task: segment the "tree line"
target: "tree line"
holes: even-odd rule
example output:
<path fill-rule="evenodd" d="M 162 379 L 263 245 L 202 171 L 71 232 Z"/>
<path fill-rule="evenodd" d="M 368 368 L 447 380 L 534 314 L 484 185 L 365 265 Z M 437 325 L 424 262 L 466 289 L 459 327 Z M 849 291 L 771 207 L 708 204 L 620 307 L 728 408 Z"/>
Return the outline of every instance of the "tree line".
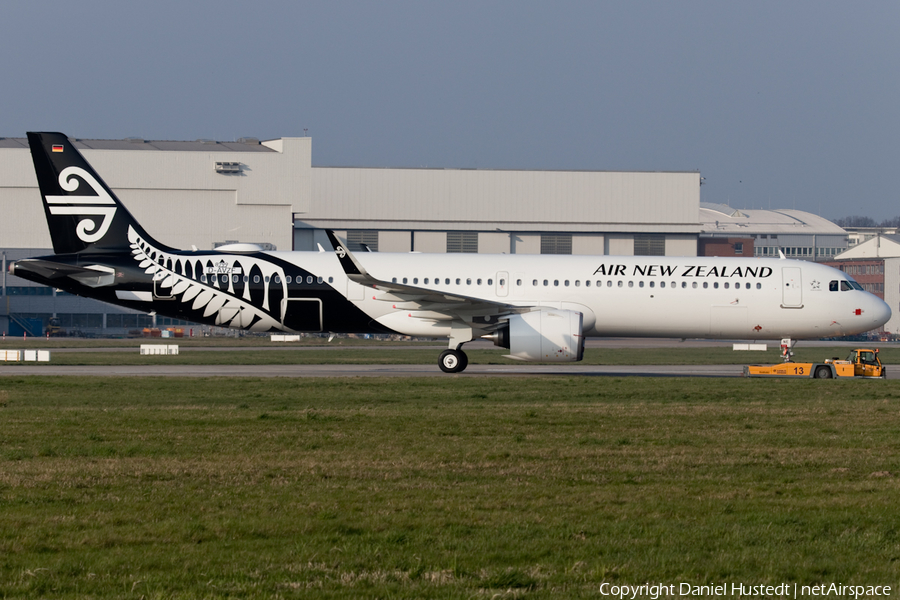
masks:
<path fill-rule="evenodd" d="M 900 227 L 900 216 L 894 217 L 878 222 L 870 217 L 864 216 L 848 216 L 843 218 L 833 219 L 832 222 L 841 227 L 845 228 L 868 227 Z"/>

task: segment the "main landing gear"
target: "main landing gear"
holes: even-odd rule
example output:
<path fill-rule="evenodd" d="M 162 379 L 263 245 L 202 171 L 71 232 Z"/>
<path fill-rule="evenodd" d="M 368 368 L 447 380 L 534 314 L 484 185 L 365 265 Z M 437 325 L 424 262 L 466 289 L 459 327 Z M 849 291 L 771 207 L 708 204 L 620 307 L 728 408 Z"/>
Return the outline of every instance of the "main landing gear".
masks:
<path fill-rule="evenodd" d="M 446 373 L 458 373 L 463 371 L 468 365 L 468 356 L 460 349 L 448 349 L 441 353 L 439 360 L 439 366 L 442 371 Z"/>

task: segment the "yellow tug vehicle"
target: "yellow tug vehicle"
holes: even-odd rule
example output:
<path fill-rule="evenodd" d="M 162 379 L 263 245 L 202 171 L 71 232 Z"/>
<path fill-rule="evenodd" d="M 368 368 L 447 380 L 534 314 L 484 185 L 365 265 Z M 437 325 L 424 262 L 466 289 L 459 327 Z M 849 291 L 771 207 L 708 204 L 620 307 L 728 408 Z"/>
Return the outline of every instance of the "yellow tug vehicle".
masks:
<path fill-rule="evenodd" d="M 774 365 L 749 365 L 744 367 L 744 376 L 751 377 L 787 377 L 828 379 L 833 378 L 886 378 L 886 370 L 880 361 L 877 349 L 854 349 L 846 360 L 841 360 L 837 358 L 827 359 L 820 363 L 807 363 L 790 361 Z"/>

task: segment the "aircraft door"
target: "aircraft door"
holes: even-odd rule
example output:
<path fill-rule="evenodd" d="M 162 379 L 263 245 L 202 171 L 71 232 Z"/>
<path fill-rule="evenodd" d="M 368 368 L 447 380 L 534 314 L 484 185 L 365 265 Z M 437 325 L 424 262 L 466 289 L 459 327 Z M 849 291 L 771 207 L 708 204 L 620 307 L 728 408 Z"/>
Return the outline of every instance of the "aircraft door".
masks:
<path fill-rule="evenodd" d="M 505 297 L 508 295 L 509 285 L 509 276 L 508 272 L 497 272 L 495 285 L 496 295 L 499 297 Z"/>
<path fill-rule="evenodd" d="M 782 267 L 783 287 L 783 296 L 782 307 L 789 308 L 800 308 L 803 306 L 802 299 L 802 290 L 801 269 L 798 267 Z"/>
<path fill-rule="evenodd" d="M 356 283 L 345 277 L 346 285 L 346 291 L 345 295 L 348 300 L 355 301 L 363 301 L 365 298 L 365 286 Z"/>
<path fill-rule="evenodd" d="M 281 301 L 282 317 L 282 323 L 285 327 L 294 331 L 307 332 L 320 332 L 323 330 L 322 325 L 322 301 L 318 298 L 286 298 Z"/>
<path fill-rule="evenodd" d="M 153 275 L 153 300 L 170 300 L 174 299 L 172 292 L 173 287 L 163 288 L 160 283 L 169 275 L 165 272 L 159 271 Z"/>

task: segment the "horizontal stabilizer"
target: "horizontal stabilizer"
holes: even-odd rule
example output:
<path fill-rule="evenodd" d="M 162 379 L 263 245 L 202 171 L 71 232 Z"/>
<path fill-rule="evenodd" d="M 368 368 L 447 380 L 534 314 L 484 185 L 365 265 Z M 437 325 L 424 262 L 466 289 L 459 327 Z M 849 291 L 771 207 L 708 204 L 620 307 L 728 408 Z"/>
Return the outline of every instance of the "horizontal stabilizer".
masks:
<path fill-rule="evenodd" d="M 112 285 L 114 281 L 115 271 L 107 267 L 95 266 L 79 266 L 37 258 L 32 259 L 23 259 L 15 262 L 13 268 L 13 274 L 19 274 L 16 272 L 30 272 L 51 280 L 69 277 L 89 287 L 98 287 L 106 285 Z"/>

